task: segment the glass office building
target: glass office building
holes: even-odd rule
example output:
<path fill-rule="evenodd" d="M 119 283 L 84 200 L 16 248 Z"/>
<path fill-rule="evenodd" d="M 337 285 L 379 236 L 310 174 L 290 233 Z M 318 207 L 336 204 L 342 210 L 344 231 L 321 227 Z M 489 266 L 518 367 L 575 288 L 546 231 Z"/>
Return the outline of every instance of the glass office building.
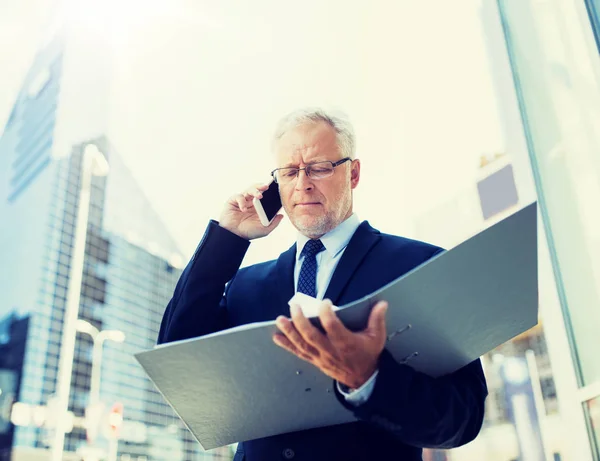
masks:
<path fill-rule="evenodd" d="M 596 210 L 600 195 L 600 64 L 598 44 L 598 1 L 526 1 L 500 0 L 498 4 L 518 102 L 518 106 L 540 207 L 540 216 L 545 232 L 561 314 L 568 343 L 567 354 L 555 357 L 562 370 L 572 370 L 574 377 L 570 389 L 561 396 L 577 428 L 585 425 L 590 440 L 580 442 L 587 448 L 595 460 L 600 459 L 600 363 L 598 359 L 600 315 L 600 218 Z"/>
<path fill-rule="evenodd" d="M 444 454 L 446 460 L 457 461 L 477 459 L 508 461 L 516 459 L 585 461 L 600 460 L 600 303 L 600 218 L 596 210 L 600 197 L 600 46 L 600 3 L 596 0 L 498 0 L 482 3 L 483 28 L 496 92 L 504 144 L 503 153 L 482 157 L 479 182 L 465 186 L 464 194 L 450 198 L 446 204 L 425 214 L 417 223 L 417 235 L 451 247 L 501 218 L 534 201 L 539 203 L 539 326 L 499 348 L 483 360 L 490 390 L 484 428 L 475 442 Z M 502 373 L 499 357 L 525 359 L 530 349 L 533 395 L 538 391 L 535 415 L 522 425 L 511 407 L 510 384 Z M 513 186 L 507 179 L 514 177 Z"/>
<path fill-rule="evenodd" d="M 467 446 L 444 453 L 439 452 L 427 453 L 433 459 L 464 461 L 482 459 L 489 461 L 508 461 L 520 458 L 521 445 L 525 443 L 560 459 L 564 451 L 564 440 L 554 379 L 555 371 L 550 360 L 543 323 L 541 321 L 537 326 L 481 357 L 489 389 L 483 428 L 476 440 Z M 466 184 L 462 191 L 421 215 L 415 222 L 415 233 L 418 238 L 427 241 L 434 241 L 447 248 L 452 248 L 479 232 L 505 218 L 535 200 L 532 188 L 517 181 L 516 168 L 511 156 L 506 153 L 499 152 L 481 157 L 476 180 L 471 184 Z M 520 433 L 516 423 L 513 405 L 515 393 L 505 378 L 503 372 L 507 364 L 516 359 L 527 362 L 527 371 L 532 382 L 530 393 L 523 394 L 525 406 L 535 406 L 535 396 L 539 396 L 538 407 L 524 418 L 526 426 L 532 428 L 531 433 Z"/>
<path fill-rule="evenodd" d="M 181 272 L 181 256 L 174 242 L 103 131 L 106 127 L 104 75 L 107 62 L 101 54 L 88 57 L 89 68 L 75 70 L 72 65 L 80 58 L 72 56 L 80 46 L 64 31 L 55 36 L 38 54 L 17 97 L 0 142 L 0 319 L 0 459 L 27 460 L 46 459 L 57 415 L 52 411 L 52 396 L 55 392 L 61 339 L 82 189 L 82 161 L 85 151 L 91 147 L 103 155 L 111 167 L 107 176 L 92 178 L 79 312 L 79 318 L 101 331 L 116 330 L 125 334 L 124 343 L 107 340 L 104 344 L 101 369 L 100 399 L 108 407 L 122 404 L 124 421 L 120 429 L 118 452 L 120 460 L 171 460 L 230 459 L 228 449 L 204 453 L 148 379 L 133 357 L 134 353 L 151 348 L 155 343 L 163 312 Z M 92 368 L 92 335 L 79 333 L 76 340 L 69 409 L 73 414 L 73 430 L 66 435 L 65 459 L 87 445 L 86 437 L 99 449 L 107 449 L 109 425 L 101 421 L 95 435 L 85 429 L 85 409 L 89 402 Z"/>

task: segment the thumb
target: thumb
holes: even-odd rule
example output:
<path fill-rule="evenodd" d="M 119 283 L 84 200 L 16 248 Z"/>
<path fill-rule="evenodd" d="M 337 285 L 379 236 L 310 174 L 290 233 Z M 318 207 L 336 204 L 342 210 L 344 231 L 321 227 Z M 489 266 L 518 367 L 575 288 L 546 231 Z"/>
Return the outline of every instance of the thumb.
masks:
<path fill-rule="evenodd" d="M 282 214 L 277 214 L 274 218 L 273 220 L 268 227 L 269 234 L 271 232 L 280 224 L 284 217 Z"/>
<path fill-rule="evenodd" d="M 386 334 L 386 315 L 388 307 L 388 303 L 385 301 L 379 301 L 373 308 L 369 316 L 368 325 L 367 329 L 375 335 L 375 336 L 384 335 Z"/>

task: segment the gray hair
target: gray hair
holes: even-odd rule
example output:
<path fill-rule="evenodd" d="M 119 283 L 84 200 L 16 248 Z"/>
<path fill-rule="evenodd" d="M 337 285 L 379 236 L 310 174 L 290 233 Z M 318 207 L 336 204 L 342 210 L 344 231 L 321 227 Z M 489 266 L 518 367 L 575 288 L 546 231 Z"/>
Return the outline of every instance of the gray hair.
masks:
<path fill-rule="evenodd" d="M 355 137 L 354 130 L 346 115 L 338 112 L 335 113 L 317 108 L 304 108 L 292 112 L 281 119 L 277 125 L 274 137 L 274 141 L 278 140 L 289 131 L 305 123 L 315 123 L 324 122 L 331 126 L 337 133 L 337 137 L 338 145 L 344 157 L 355 158 Z"/>

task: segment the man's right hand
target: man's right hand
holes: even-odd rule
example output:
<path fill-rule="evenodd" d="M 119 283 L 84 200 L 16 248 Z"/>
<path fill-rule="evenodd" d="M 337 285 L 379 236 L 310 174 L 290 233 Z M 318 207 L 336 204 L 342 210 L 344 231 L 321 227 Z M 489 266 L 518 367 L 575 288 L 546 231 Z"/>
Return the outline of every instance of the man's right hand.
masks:
<path fill-rule="evenodd" d="M 263 226 L 254 207 L 253 202 L 254 198 L 262 198 L 262 192 L 268 189 L 269 185 L 257 184 L 244 192 L 233 196 L 227 201 L 221 214 L 219 222 L 220 226 L 245 239 L 250 240 L 263 237 L 271 233 L 279 224 L 284 217 L 280 213 L 276 216 L 268 227 Z"/>

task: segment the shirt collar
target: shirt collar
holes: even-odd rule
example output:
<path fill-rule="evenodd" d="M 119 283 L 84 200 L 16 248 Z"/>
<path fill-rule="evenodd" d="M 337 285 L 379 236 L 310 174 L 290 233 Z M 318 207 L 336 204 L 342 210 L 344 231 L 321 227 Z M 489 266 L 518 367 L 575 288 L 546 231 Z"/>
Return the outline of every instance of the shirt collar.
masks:
<path fill-rule="evenodd" d="M 334 257 L 347 246 L 354 233 L 361 223 L 356 213 L 354 213 L 335 228 L 320 238 L 321 241 L 330 257 Z M 304 246 L 309 239 L 309 238 L 299 233 L 297 239 L 296 261 L 299 261 Z"/>

